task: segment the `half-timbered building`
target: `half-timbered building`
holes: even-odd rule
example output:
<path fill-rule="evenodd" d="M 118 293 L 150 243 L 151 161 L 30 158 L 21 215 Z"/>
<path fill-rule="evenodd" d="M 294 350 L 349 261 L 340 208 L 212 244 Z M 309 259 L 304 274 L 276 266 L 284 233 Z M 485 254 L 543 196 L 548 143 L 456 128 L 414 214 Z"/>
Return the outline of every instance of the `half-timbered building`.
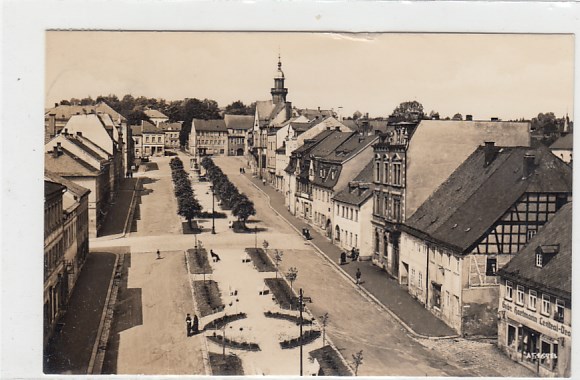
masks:
<path fill-rule="evenodd" d="M 548 148 L 542 146 L 533 150 L 527 147 L 499 147 L 488 143 L 476 150 L 406 221 L 401 227 L 400 273 L 399 280 L 418 301 L 460 334 L 471 335 L 494 335 L 497 331 L 497 312 L 499 285 L 497 270 L 511 260 L 558 210 L 572 199 L 572 175 L 571 168 L 552 154 Z"/>

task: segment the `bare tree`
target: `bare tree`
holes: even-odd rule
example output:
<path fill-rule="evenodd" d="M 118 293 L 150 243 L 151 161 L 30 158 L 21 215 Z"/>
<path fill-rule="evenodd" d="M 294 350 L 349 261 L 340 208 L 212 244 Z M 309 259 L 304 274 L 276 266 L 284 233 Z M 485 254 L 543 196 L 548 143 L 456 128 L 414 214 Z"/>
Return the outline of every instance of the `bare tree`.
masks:
<path fill-rule="evenodd" d="M 323 344 L 323 348 L 326 344 L 325 335 L 325 331 L 328 324 L 329 317 L 328 313 L 325 313 L 325 314 L 321 316 L 322 332 Z"/>
<path fill-rule="evenodd" d="M 286 277 L 290 283 L 291 287 L 292 290 L 293 288 L 293 283 L 296 279 L 298 274 L 298 272 L 297 268 L 293 267 L 291 267 L 286 274 Z"/>
<path fill-rule="evenodd" d="M 354 369 L 355 367 L 355 376 L 358 376 L 358 369 L 361 364 L 363 364 L 363 350 L 361 350 L 355 354 L 352 354 Z"/>
<path fill-rule="evenodd" d="M 274 259 L 276 267 L 276 278 L 278 278 L 279 266 L 279 265 L 282 260 L 283 252 L 277 249 L 274 252 Z"/>

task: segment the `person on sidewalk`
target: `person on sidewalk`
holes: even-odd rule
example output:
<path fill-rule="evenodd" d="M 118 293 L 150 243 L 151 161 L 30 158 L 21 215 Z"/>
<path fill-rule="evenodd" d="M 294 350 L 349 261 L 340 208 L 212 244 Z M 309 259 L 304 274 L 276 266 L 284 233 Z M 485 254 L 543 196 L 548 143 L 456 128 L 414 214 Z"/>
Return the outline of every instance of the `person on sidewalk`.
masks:
<path fill-rule="evenodd" d="M 192 335 L 195 335 L 199 333 L 199 320 L 197 316 L 197 315 L 194 314 L 192 328 Z"/>
<path fill-rule="evenodd" d="M 214 253 L 213 250 L 210 249 L 210 254 L 212 258 L 212 261 L 215 262 L 219 262 L 221 260 L 218 254 Z"/>
<path fill-rule="evenodd" d="M 188 337 L 190 337 L 192 334 L 192 319 L 189 313 L 188 313 L 186 317 L 187 336 Z"/>
<path fill-rule="evenodd" d="M 356 279 L 356 284 L 359 285 L 360 285 L 361 281 L 361 273 L 360 268 L 357 268 L 357 271 L 355 275 Z"/>
<path fill-rule="evenodd" d="M 156 253 L 157 253 L 157 259 L 161 259 L 160 252 L 159 248 Z"/>

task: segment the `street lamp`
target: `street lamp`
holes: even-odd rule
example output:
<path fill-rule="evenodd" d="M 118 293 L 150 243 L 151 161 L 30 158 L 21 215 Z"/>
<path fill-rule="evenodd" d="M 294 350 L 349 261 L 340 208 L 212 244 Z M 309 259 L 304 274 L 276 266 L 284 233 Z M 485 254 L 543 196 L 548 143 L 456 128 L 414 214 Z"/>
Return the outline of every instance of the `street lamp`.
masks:
<path fill-rule="evenodd" d="M 300 288 L 299 293 L 299 304 L 300 318 L 299 320 L 300 328 L 300 376 L 303 376 L 303 290 L 304 289 Z"/>
<path fill-rule="evenodd" d="M 210 233 L 215 234 L 216 234 L 215 229 L 215 200 L 214 185 L 210 186 L 212 193 L 212 232 Z"/>
<path fill-rule="evenodd" d="M 254 227 L 255 241 L 255 250 L 257 253 L 257 226 Z"/>

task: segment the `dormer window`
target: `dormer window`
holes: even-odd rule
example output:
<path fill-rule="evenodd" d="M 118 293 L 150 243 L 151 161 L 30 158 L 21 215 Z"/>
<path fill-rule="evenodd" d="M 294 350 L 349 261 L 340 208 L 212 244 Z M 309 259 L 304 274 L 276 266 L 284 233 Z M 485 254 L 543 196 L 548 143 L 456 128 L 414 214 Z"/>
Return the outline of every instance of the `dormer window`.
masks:
<path fill-rule="evenodd" d="M 535 266 L 541 268 L 543 267 L 543 257 L 542 253 L 536 253 L 536 255 Z"/>

